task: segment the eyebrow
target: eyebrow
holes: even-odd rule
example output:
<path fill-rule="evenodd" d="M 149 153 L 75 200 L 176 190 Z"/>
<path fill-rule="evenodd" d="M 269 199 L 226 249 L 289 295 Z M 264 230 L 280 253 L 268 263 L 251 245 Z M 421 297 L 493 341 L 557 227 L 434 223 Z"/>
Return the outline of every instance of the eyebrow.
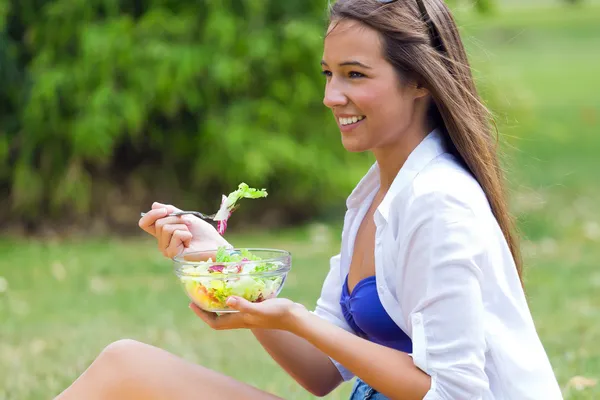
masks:
<path fill-rule="evenodd" d="M 339 66 L 358 66 L 367 69 L 371 69 L 371 67 L 357 61 L 347 61 L 340 63 Z M 321 60 L 321 65 L 325 66 L 329 66 L 328 65 L 324 60 Z"/>

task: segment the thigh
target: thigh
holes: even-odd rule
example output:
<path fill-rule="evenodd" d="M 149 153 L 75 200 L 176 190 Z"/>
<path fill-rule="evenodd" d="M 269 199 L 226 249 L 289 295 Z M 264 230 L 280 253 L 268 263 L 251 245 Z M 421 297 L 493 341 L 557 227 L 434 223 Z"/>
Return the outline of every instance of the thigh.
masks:
<path fill-rule="evenodd" d="M 223 399 L 274 400 L 280 398 L 227 376 L 185 360 L 159 348 L 132 340 L 121 340 L 108 346 L 81 377 L 57 399 L 63 400 L 78 399 L 129 399 L 160 400 L 165 399 L 180 400 Z"/>

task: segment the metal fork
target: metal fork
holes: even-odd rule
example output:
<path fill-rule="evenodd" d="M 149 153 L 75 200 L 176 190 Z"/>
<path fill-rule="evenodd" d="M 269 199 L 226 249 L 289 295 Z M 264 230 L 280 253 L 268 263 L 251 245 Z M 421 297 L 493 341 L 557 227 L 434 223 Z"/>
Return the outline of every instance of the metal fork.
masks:
<path fill-rule="evenodd" d="M 211 215 L 209 215 L 196 211 L 177 211 L 167 215 L 170 216 L 179 216 L 188 214 L 197 216 L 198 217 L 204 219 L 208 219 L 213 220 L 216 215 L 216 213 Z M 142 217 L 146 215 L 146 213 L 142 212 L 141 215 Z"/>

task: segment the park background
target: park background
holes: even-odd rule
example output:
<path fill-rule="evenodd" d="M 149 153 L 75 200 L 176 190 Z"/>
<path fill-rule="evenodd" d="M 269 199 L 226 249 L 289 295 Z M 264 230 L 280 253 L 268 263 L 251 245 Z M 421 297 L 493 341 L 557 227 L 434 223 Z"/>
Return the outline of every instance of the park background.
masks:
<path fill-rule="evenodd" d="M 192 314 L 167 260 L 156 249 L 155 241 L 137 228 L 138 215 L 156 200 L 210 213 L 217 209 L 221 194 L 231 192 L 241 181 L 270 191 L 266 200 L 245 201 L 230 222 L 227 239 L 237 246 L 275 247 L 293 251 L 293 270 L 282 294 L 313 308 L 332 255 L 337 252 L 346 197 L 373 160 L 366 154 L 345 154 L 334 120 L 322 104 L 324 81 L 319 68 L 327 0 L 227 0 L 217 1 L 145 0 L 0 0 L 0 399 L 49 399 L 71 383 L 106 345 L 121 338 L 132 338 L 159 346 L 178 355 L 290 399 L 311 398 L 271 360 L 248 331 L 213 332 Z M 600 1 L 503 0 L 471 2 L 451 1 L 483 97 L 496 116 L 510 192 L 510 203 L 521 233 L 527 293 L 538 330 L 567 399 L 600 399 L 600 214 L 600 134 Z M 346 383 L 326 398 L 346 399 L 351 387 Z"/>

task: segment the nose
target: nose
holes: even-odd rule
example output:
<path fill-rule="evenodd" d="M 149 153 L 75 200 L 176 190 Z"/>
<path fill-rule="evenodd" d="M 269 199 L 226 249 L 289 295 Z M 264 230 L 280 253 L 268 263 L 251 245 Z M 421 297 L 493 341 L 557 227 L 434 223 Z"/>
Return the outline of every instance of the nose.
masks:
<path fill-rule="evenodd" d="M 333 79 L 326 84 L 324 97 L 323 102 L 324 105 L 332 109 L 337 106 L 342 106 L 347 104 L 348 99 L 341 89 L 335 85 Z"/>

